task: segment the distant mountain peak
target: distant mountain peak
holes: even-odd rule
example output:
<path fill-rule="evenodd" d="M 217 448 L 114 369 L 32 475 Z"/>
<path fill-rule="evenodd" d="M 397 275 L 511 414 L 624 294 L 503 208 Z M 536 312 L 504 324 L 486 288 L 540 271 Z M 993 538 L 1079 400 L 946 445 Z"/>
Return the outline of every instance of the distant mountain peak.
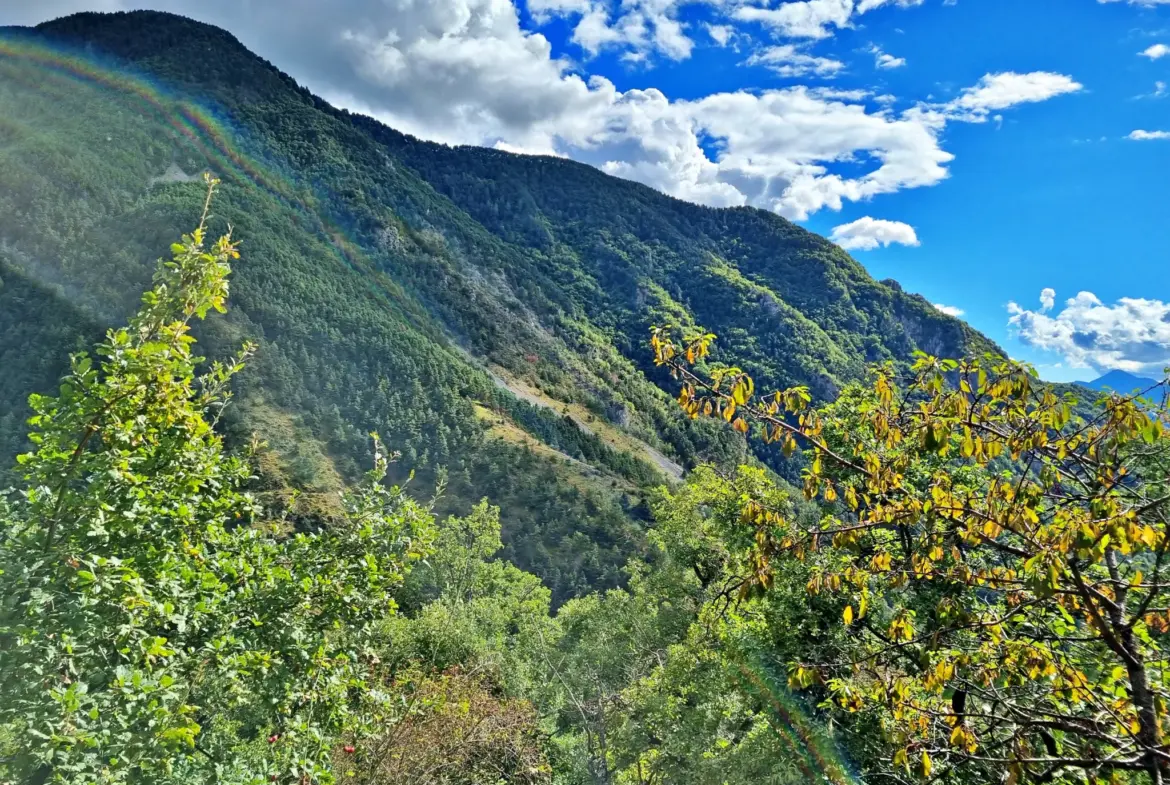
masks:
<path fill-rule="evenodd" d="M 1120 369 L 1114 369 L 1091 381 L 1078 381 L 1077 384 L 1096 390 L 1110 390 L 1120 393 L 1129 393 L 1134 391 L 1147 389 L 1157 384 L 1157 380 L 1147 377 L 1142 377 Z"/>

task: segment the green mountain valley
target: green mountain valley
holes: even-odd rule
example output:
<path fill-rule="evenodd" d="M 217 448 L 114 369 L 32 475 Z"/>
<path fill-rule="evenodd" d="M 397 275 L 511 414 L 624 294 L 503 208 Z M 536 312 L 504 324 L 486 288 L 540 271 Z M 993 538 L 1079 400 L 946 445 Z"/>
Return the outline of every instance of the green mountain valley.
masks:
<path fill-rule="evenodd" d="M 1165 402 L 1047 386 L 974 329 L 890 280 L 876 281 L 840 247 L 766 210 L 696 206 L 570 160 L 427 142 L 328 104 L 220 29 L 164 12 L 82 13 L 33 27 L 0 30 L 0 783 L 240 783 L 690 785 L 909 783 L 1162 783 L 1169 774 L 1166 574 L 1170 529 L 1170 439 Z"/>
<path fill-rule="evenodd" d="M 2 455 L 16 454 L 28 393 L 50 391 L 64 368 L 64 350 L 84 345 L 128 314 L 147 283 L 157 252 L 188 226 L 202 193 L 197 174 L 208 169 L 223 180 L 212 230 L 232 226 L 245 245 L 229 318 L 207 324 L 200 338 L 213 358 L 245 338 L 260 342 L 254 369 L 239 392 L 230 427 L 260 434 L 273 448 L 272 482 L 324 493 L 359 475 L 372 429 L 403 455 L 397 466 L 417 473 L 420 488 L 432 487 L 439 468 L 447 470 L 446 505 L 458 512 L 485 495 L 504 510 L 507 555 L 543 577 L 559 598 L 617 582 L 620 564 L 643 545 L 644 491 L 701 460 L 735 463 L 745 447 L 719 429 L 689 423 L 674 411 L 650 362 L 645 340 L 653 323 L 698 324 L 722 336 L 724 349 L 770 385 L 807 384 L 822 401 L 862 373 L 867 362 L 908 358 L 915 349 L 952 357 L 988 345 L 979 335 L 893 284 L 875 282 L 839 248 L 773 215 L 753 209 L 717 210 L 696 207 L 568 161 L 425 143 L 324 104 L 220 30 L 169 15 L 137 13 L 103 17 L 80 15 L 4 36 L 3 314 Z"/>

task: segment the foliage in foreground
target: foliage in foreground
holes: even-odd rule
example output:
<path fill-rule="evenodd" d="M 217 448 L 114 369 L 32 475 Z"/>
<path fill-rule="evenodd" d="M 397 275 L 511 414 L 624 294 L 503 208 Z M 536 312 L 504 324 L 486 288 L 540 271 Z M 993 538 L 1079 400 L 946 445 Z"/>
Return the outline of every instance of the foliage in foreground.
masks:
<path fill-rule="evenodd" d="M 20 782 L 392 782 L 736 785 L 856 780 L 846 750 L 869 781 L 1013 782 L 1163 782 L 1167 772 L 1165 658 L 1168 441 L 1165 410 L 1141 398 L 1105 397 L 1091 420 L 1078 420 L 1070 406 L 1013 364 L 919 360 L 905 385 L 887 368 L 819 410 L 801 388 L 759 399 L 747 374 L 703 362 L 710 335 L 675 344 L 667 332 L 655 334 L 656 359 L 683 380 L 683 409 L 692 417 L 716 416 L 791 453 L 807 445 L 806 499 L 758 467 L 727 474 L 701 466 L 682 488 L 657 495 L 652 560 L 628 564 L 628 587 L 571 600 L 555 616 L 541 580 L 501 560 L 500 511 L 482 503 L 466 517 L 436 522 L 428 509 L 380 482 L 387 462 L 380 449 L 367 482 L 343 496 L 342 513 L 330 526 L 299 531 L 247 492 L 251 457 L 226 453 L 215 429 L 244 358 L 198 371 L 189 325 L 224 305 L 235 247 L 229 237 L 205 247 L 203 226 L 177 244 L 129 327 L 109 332 L 93 358 L 77 354 L 58 396 L 33 398 L 33 451 L 20 460 L 25 482 L 0 505 L 0 776 Z"/>
<path fill-rule="evenodd" d="M 379 450 L 374 469 L 360 488 L 344 495 L 342 519 L 325 530 L 292 534 L 242 490 L 250 475 L 246 459 L 226 454 L 212 424 L 229 397 L 227 383 L 243 362 L 214 363 L 198 377 L 189 323 L 225 306 L 230 261 L 238 256 L 229 236 L 207 246 L 203 223 L 174 247 L 128 327 L 110 332 L 93 357 L 77 354 L 57 397 L 34 397 L 33 452 L 21 457 L 25 486 L 0 507 L 5 537 L 0 552 L 0 719 L 17 745 L 8 772 L 20 782 L 245 782 L 314 778 L 326 772 L 333 741 L 341 732 L 361 735 L 397 709 L 380 686 L 380 663 L 371 648 L 373 630 L 396 608 L 392 594 L 414 562 L 429 553 L 434 528 L 431 513 L 397 489 L 380 485 L 388 460 Z"/>
<path fill-rule="evenodd" d="M 740 661 L 720 648 L 754 624 L 727 617 L 723 585 L 739 561 L 727 558 L 720 538 L 732 530 L 725 513 L 744 490 L 769 486 L 759 469 L 731 485 L 703 469 L 679 496 L 664 493 L 656 506 L 658 555 L 655 565 L 630 564 L 630 588 L 582 598 L 551 615 L 551 592 L 534 576 L 495 558 L 502 548 L 499 510 L 481 502 L 469 516 L 437 523 L 427 509 L 379 481 L 387 463 L 380 450 L 366 483 L 342 496 L 342 514 L 327 527 L 300 531 L 246 490 L 252 479 L 249 458 L 226 452 L 215 428 L 243 359 L 201 367 L 188 326 L 224 304 L 235 247 L 229 237 L 206 247 L 202 223 L 162 264 L 137 316 L 98 345 L 95 357 L 76 355 L 58 396 L 33 398 L 33 451 L 20 460 L 23 488 L 6 496 L 0 515 L 0 780 L 24 783 L 346 782 L 489 785 L 501 782 L 743 784 L 804 782 L 791 739 L 777 733 L 764 699 L 742 690 Z"/>
<path fill-rule="evenodd" d="M 813 410 L 806 390 L 798 388 L 757 397 L 751 377 L 737 368 L 705 365 L 711 334 L 690 334 L 678 342 L 667 328 L 653 334 L 655 357 L 683 383 L 678 403 L 693 417 L 721 417 L 738 430 L 782 445 L 788 454 L 807 444 L 811 459 L 804 475 L 804 496 L 821 501 L 826 514 L 812 525 L 796 521 L 761 498 L 743 498 L 740 526 L 750 567 L 742 572 L 737 592 L 744 598 L 773 590 L 778 569 L 794 559 L 808 566 L 807 594 L 833 601 L 852 637 L 848 649 L 818 658 L 805 651 L 792 658 L 790 683 L 797 688 L 821 685 L 832 704 L 879 723 L 893 751 L 887 773 L 913 772 L 923 779 L 1029 782 L 1069 781 L 1118 782 L 1135 775 L 1160 784 L 1170 772 L 1170 747 L 1165 739 L 1170 683 L 1164 635 L 1169 630 L 1170 438 L 1165 431 L 1167 403 L 1152 408 L 1142 397 L 1107 396 L 1089 422 L 1073 418 L 1071 406 L 1016 364 L 994 361 L 940 361 L 921 355 L 903 387 L 890 368 L 876 368 L 871 386 L 852 388 L 833 405 Z"/>

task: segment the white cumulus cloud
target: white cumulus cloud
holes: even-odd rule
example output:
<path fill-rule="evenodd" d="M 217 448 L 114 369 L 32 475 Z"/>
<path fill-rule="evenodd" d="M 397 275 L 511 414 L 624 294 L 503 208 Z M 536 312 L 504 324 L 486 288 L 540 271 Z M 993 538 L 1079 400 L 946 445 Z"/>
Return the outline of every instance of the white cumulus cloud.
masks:
<path fill-rule="evenodd" d="M 1083 291 L 1066 301 L 1058 313 L 1048 314 L 1056 293 L 1047 288 L 1040 297 L 1044 307 L 1039 311 L 1028 310 L 1013 302 L 1008 305 L 1010 326 L 1016 329 L 1021 340 L 1029 346 L 1061 354 L 1070 365 L 1081 368 L 1090 367 L 1100 372 L 1115 369 L 1160 376 L 1163 368 L 1170 363 L 1170 304 L 1155 299 L 1121 298 L 1115 303 L 1107 305 L 1091 292 Z"/>
<path fill-rule="evenodd" d="M 776 35 L 791 38 L 821 39 L 831 37 L 833 28 L 848 28 L 854 11 L 853 0 L 804 0 L 800 2 L 785 2 L 774 8 L 764 8 L 752 5 L 741 6 L 733 12 L 733 17 L 741 21 L 759 23 L 772 31 Z"/>
<path fill-rule="evenodd" d="M 856 102 L 861 101 L 871 96 L 871 92 L 863 89 L 842 89 L 826 86 L 819 86 L 817 87 L 809 88 L 808 92 L 815 97 L 830 100 L 842 100 Z M 875 100 L 879 100 L 875 96 Z"/>
<path fill-rule="evenodd" d="M 805 86 L 715 93 L 689 100 L 674 99 L 655 87 L 621 91 L 609 79 L 588 73 L 587 65 L 553 53 L 551 42 L 538 30 L 526 28 L 514 0 L 202 0 L 42 0 L 37 14 L 63 13 L 90 2 L 105 2 L 111 10 L 144 6 L 181 13 L 231 30 L 242 42 L 333 103 L 371 115 L 404 132 L 436 141 L 567 156 L 688 200 L 714 206 L 754 205 L 800 221 L 815 212 L 912 188 L 933 186 L 948 177 L 953 155 L 941 145 L 948 122 L 985 120 L 988 112 L 1081 89 L 1070 77 L 1054 74 L 989 74 L 950 105 L 915 106 L 900 112 L 888 104 L 892 96 L 871 97 L 856 90 L 831 91 Z M 678 11 L 697 0 L 527 0 L 533 19 L 565 18 L 585 51 L 617 50 L 631 56 L 685 57 L 702 27 L 685 28 Z M 735 16 L 748 9 L 780 13 L 775 32 L 804 30 L 808 39 L 849 24 L 859 13 L 917 5 L 909 1 L 802 0 L 767 8 L 734 0 L 702 0 L 719 21 L 733 23 Z M 836 60 L 784 42 L 754 55 L 761 63 L 797 75 L 827 77 L 840 70 Z M 25 0 L 0 0 L 0 21 L 37 21 Z"/>
<path fill-rule="evenodd" d="M 714 162 L 720 180 L 734 187 L 747 202 L 799 220 L 823 208 L 839 210 L 844 201 L 858 201 L 908 188 L 934 185 L 948 175 L 945 165 L 954 157 L 939 146 L 938 128 L 918 118 L 897 118 L 882 112 L 869 112 L 864 105 L 840 99 L 826 99 L 801 86 L 757 94 L 743 92 L 718 94 L 677 106 L 704 135 L 720 141 L 720 151 Z M 830 164 L 842 161 L 857 162 L 848 176 L 830 169 Z"/>
<path fill-rule="evenodd" d="M 727 46 L 735 34 L 735 30 L 731 25 L 713 24 L 708 23 L 704 26 L 713 41 L 719 46 Z"/>
<path fill-rule="evenodd" d="M 1041 312 L 1049 312 L 1055 305 L 1055 297 L 1056 293 L 1054 289 L 1046 286 L 1041 292 L 1039 298 L 1041 305 Z"/>
<path fill-rule="evenodd" d="M 874 55 L 876 67 L 884 70 L 894 69 L 905 66 L 907 62 L 905 58 L 897 57 L 885 52 L 876 45 L 871 45 L 867 51 Z"/>
<path fill-rule="evenodd" d="M 1126 136 L 1127 139 L 1138 141 L 1165 140 L 1170 139 L 1170 131 L 1159 130 L 1153 131 L 1144 130 L 1140 129 L 1136 129 Z"/>
<path fill-rule="evenodd" d="M 746 64 L 764 66 L 784 77 L 806 76 L 810 75 L 829 78 L 834 77 L 846 67 L 840 60 L 812 55 L 792 44 L 785 44 L 765 48 L 753 54 L 747 59 Z"/>
<path fill-rule="evenodd" d="M 1170 46 L 1163 43 L 1156 43 L 1139 53 L 1139 54 L 1152 60 L 1157 60 L 1170 54 Z"/>
<path fill-rule="evenodd" d="M 914 228 L 906 223 L 873 218 L 868 215 L 852 222 L 834 227 L 829 238 L 846 250 L 870 250 L 895 244 L 918 246 L 919 242 Z"/>
<path fill-rule="evenodd" d="M 791 0 L 779 3 L 772 7 L 762 7 L 770 4 L 751 0 L 708 0 L 718 5 L 733 5 L 732 17 L 738 20 L 762 24 L 776 36 L 789 38 L 820 39 L 831 37 L 836 29 L 847 29 L 853 27 L 852 17 L 869 12 L 886 5 L 895 5 L 904 9 L 922 5 L 926 0 L 862 0 L 856 3 L 852 0 Z"/>
<path fill-rule="evenodd" d="M 625 50 L 627 59 L 644 59 L 654 52 L 674 60 L 681 60 L 690 57 L 695 42 L 685 33 L 682 23 L 677 20 L 677 12 L 682 5 L 690 4 L 685 0 L 624 0 L 616 9 L 606 0 L 528 0 L 528 8 L 537 22 L 542 24 L 555 16 L 577 19 L 570 39 L 589 53 L 595 55 L 605 48 L 614 47 Z M 712 31 L 708 24 L 708 31 L 713 37 L 722 35 L 726 30 Z M 434 0 L 438 3 L 450 0 Z"/>
<path fill-rule="evenodd" d="M 943 313 L 956 318 L 964 315 L 965 311 L 960 308 L 940 303 L 931 303 L 935 308 Z"/>
<path fill-rule="evenodd" d="M 992 111 L 1004 109 L 1021 104 L 1044 101 L 1063 94 L 1074 93 L 1082 90 L 1083 86 L 1067 75 L 1041 71 L 1026 73 L 1006 72 L 984 75 L 976 85 L 964 89 L 957 98 L 945 105 L 944 109 L 973 120 L 985 119 Z"/>
<path fill-rule="evenodd" d="M 527 6 L 530 13 L 539 21 L 544 21 L 554 15 L 573 13 L 586 13 L 594 6 L 594 0 L 527 0 Z"/>
<path fill-rule="evenodd" d="M 862 14 L 885 5 L 896 5 L 902 8 L 907 8 L 919 6 L 923 4 L 926 0 L 860 0 L 857 6 L 857 13 Z"/>

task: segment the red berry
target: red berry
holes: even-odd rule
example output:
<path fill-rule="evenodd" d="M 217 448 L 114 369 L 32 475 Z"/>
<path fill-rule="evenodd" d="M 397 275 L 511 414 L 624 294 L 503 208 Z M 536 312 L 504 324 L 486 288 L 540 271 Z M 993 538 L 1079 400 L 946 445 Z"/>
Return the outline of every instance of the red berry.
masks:
<path fill-rule="evenodd" d="M 345 745 L 343 748 L 344 752 L 351 754 L 355 752 L 355 747 L 352 745 Z"/>
<path fill-rule="evenodd" d="M 269 736 L 267 740 L 268 743 L 271 744 L 275 743 L 279 738 L 279 734 L 274 734 Z"/>
<path fill-rule="evenodd" d="M 269 775 L 269 780 L 273 782 L 277 781 L 278 777 L 278 775 L 274 774 Z"/>

